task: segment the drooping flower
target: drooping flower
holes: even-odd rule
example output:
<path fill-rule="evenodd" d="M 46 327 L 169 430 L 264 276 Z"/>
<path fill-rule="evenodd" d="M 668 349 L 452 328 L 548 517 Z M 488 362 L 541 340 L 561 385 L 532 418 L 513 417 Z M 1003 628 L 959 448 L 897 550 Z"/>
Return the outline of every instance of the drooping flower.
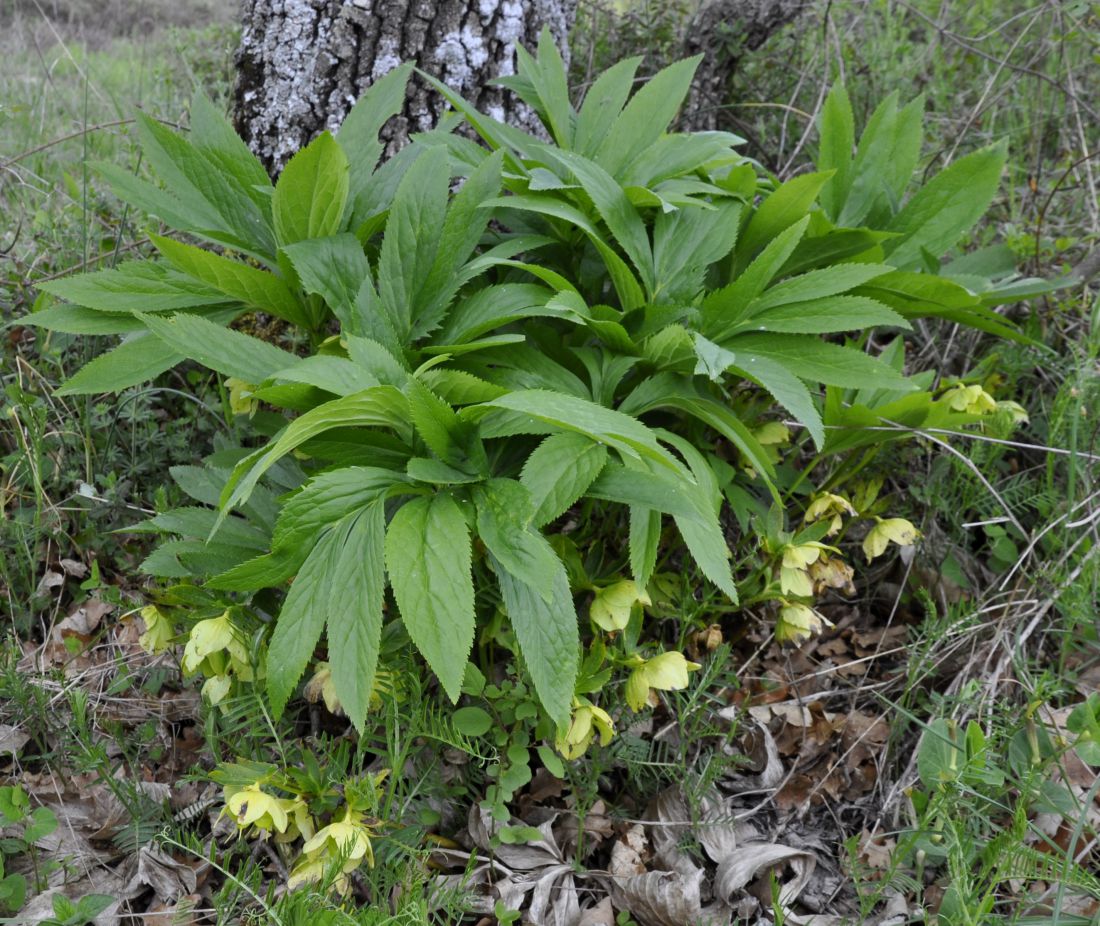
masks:
<path fill-rule="evenodd" d="M 140 614 L 146 628 L 139 638 L 139 644 L 146 652 L 154 655 L 163 652 L 169 647 L 174 636 L 174 628 L 169 618 L 154 605 L 150 605 L 141 609 Z"/>
<path fill-rule="evenodd" d="M 863 541 L 863 550 L 869 562 L 883 554 L 891 542 L 899 546 L 911 546 L 922 535 L 908 519 L 898 518 L 883 519 L 876 517 L 876 523 Z"/>
<path fill-rule="evenodd" d="M 783 601 L 775 631 L 776 640 L 781 643 L 800 643 L 821 632 L 825 626 L 832 626 L 831 622 L 813 608 L 797 602 Z"/>
<path fill-rule="evenodd" d="M 941 398 L 947 401 L 952 410 L 968 414 L 981 415 L 989 414 L 997 410 L 997 402 L 980 384 L 966 385 L 961 384 L 948 389 Z"/>
<path fill-rule="evenodd" d="M 329 662 L 318 662 L 314 674 L 306 684 L 303 692 L 307 700 L 313 703 L 323 699 L 325 705 L 329 712 L 343 717 L 344 711 L 336 693 Z"/>
<path fill-rule="evenodd" d="M 597 589 L 590 610 L 590 617 L 599 627 L 609 632 L 620 631 L 626 627 L 629 622 L 632 608 L 637 603 L 644 605 L 652 604 L 651 600 L 644 590 L 640 590 L 634 580 L 624 579 L 603 588 Z"/>
<path fill-rule="evenodd" d="M 802 596 L 812 595 L 812 584 L 807 568 L 818 560 L 824 551 L 832 549 L 818 542 L 808 542 L 800 544 L 786 544 L 782 549 L 783 556 L 780 571 L 780 584 L 783 594 Z"/>
<path fill-rule="evenodd" d="M 265 793 L 258 784 L 252 784 L 233 794 L 227 801 L 227 809 L 233 816 L 238 826 L 244 828 L 253 824 L 259 829 L 270 831 L 285 832 L 289 822 L 287 806 L 293 802 Z"/>
<path fill-rule="evenodd" d="M 185 646 L 182 664 L 185 673 L 191 674 L 198 670 L 204 659 L 212 654 L 224 651 L 228 653 L 232 662 L 248 667 L 248 650 L 239 638 L 228 610 L 218 617 L 200 621 L 191 630 L 188 641 Z"/>
<path fill-rule="evenodd" d="M 842 526 L 842 518 L 843 514 L 852 515 L 856 513 L 850 502 L 841 495 L 826 492 L 818 495 L 812 500 L 805 513 L 804 522 L 810 523 L 829 518 L 831 523 L 825 536 L 831 536 L 837 533 Z"/>
<path fill-rule="evenodd" d="M 665 652 L 635 667 L 626 681 L 625 694 L 628 706 L 636 712 L 642 710 L 649 702 L 651 689 L 662 690 L 681 690 L 689 685 L 689 673 L 701 668 L 700 664 L 688 661 L 679 651 Z"/>
<path fill-rule="evenodd" d="M 374 862 L 370 827 L 364 822 L 362 814 L 355 812 L 349 807 L 345 812 L 343 819 L 329 824 L 318 831 L 303 845 L 303 853 L 307 855 L 325 854 L 332 858 L 341 855 L 346 857 L 348 864 L 345 871 L 355 867 L 364 859 L 370 867 Z"/>
<path fill-rule="evenodd" d="M 554 745 L 566 759 L 576 759 L 583 755 L 595 736 L 599 735 L 601 745 L 607 745 L 614 736 L 614 722 L 607 712 L 588 701 L 583 699 L 576 699 L 570 724 L 564 733 L 559 732 Z"/>

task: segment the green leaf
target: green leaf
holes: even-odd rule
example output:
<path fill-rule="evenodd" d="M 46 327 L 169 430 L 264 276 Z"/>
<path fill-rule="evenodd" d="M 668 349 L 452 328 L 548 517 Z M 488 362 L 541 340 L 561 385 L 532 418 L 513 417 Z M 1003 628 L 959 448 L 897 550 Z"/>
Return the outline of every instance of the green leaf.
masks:
<path fill-rule="evenodd" d="M 579 434 L 561 433 L 546 437 L 530 455 L 523 467 L 520 479 L 529 492 L 534 506 L 531 523 L 540 527 L 558 518 L 583 495 L 606 464 L 609 453 L 604 445 Z"/>
<path fill-rule="evenodd" d="M 701 307 L 702 332 L 711 340 L 720 341 L 748 316 L 750 304 L 759 296 L 788 260 L 804 234 L 809 223 L 809 218 L 805 217 L 775 237 L 740 275 L 733 283 L 707 294 Z"/>
<path fill-rule="evenodd" d="M 389 386 L 378 386 L 360 393 L 333 400 L 318 406 L 291 422 L 273 442 L 238 463 L 222 492 L 221 505 L 223 513 L 247 500 L 261 476 L 280 459 L 306 441 L 336 427 L 392 427 L 401 430 L 405 428 L 408 417 L 407 401 L 397 389 Z"/>
<path fill-rule="evenodd" d="M 283 246 L 304 240 L 335 235 L 340 231 L 349 190 L 348 157 L 332 135 L 325 131 L 291 158 L 280 175 L 272 199 L 273 220 L 278 243 Z"/>
<path fill-rule="evenodd" d="M 818 170 L 822 172 L 833 171 L 832 177 L 823 187 L 820 194 L 820 202 L 825 213 L 835 221 L 848 196 L 853 150 L 855 142 L 853 113 L 847 92 L 843 83 L 839 81 L 833 85 L 824 103 L 818 124 L 819 136 Z"/>
<path fill-rule="evenodd" d="M 436 262 L 441 230 L 446 219 L 450 173 L 446 149 L 440 147 L 429 149 L 414 162 L 398 186 L 384 234 L 378 266 L 378 294 L 400 324 L 399 336 L 405 337 L 411 329 L 421 302 L 421 295 Z"/>
<path fill-rule="evenodd" d="M 892 272 L 893 268 L 887 265 L 854 263 L 837 265 L 816 270 L 783 280 L 770 288 L 752 302 L 750 307 L 753 315 L 763 310 L 792 303 L 804 302 L 843 293 L 882 275 Z"/>
<path fill-rule="evenodd" d="M 309 293 L 320 295 L 341 324 L 343 334 L 364 335 L 370 331 L 370 322 L 361 317 L 359 295 L 364 282 L 370 273 L 370 265 L 357 238 L 349 233 L 306 240 L 284 246 L 282 250 L 290 260 L 304 290 Z"/>
<path fill-rule="evenodd" d="M 698 494 L 687 480 L 674 478 L 661 471 L 648 471 L 626 467 L 621 464 L 609 462 L 585 493 L 587 497 L 650 509 L 687 519 L 706 519 L 705 505 L 701 504 Z"/>
<path fill-rule="evenodd" d="M 197 91 L 192 99 L 190 112 L 191 120 L 190 140 L 193 146 L 228 177 L 232 178 L 243 193 L 251 199 L 265 216 L 270 212 L 270 199 L 273 189 L 270 178 L 259 159 L 252 153 L 222 112 L 214 106 L 204 93 Z"/>
<path fill-rule="evenodd" d="M 411 419 L 420 437 L 433 453 L 448 465 L 467 472 L 481 472 L 487 470 L 488 464 L 475 428 L 469 423 L 463 420 L 442 400 L 418 380 L 410 378 L 406 387 L 406 392 Z"/>
<path fill-rule="evenodd" d="M 385 578 L 384 552 L 385 522 L 384 498 L 379 497 L 352 519 L 342 547 L 333 565 L 332 586 L 327 619 L 328 656 L 336 695 L 354 726 L 362 735 L 369 706 L 378 657 L 383 617 Z"/>
<path fill-rule="evenodd" d="M 739 265 L 745 266 L 754 255 L 772 240 L 807 216 L 821 189 L 832 175 L 827 172 L 800 175 L 786 182 L 773 191 L 754 212 L 739 241 L 737 251 Z"/>
<path fill-rule="evenodd" d="M 662 519 L 659 511 L 632 504 L 629 509 L 629 555 L 631 571 L 639 588 L 645 590 L 655 570 L 661 535 Z"/>
<path fill-rule="evenodd" d="M 559 726 L 567 725 L 578 669 L 579 632 L 576 611 L 564 566 L 543 537 L 535 535 L 548 552 L 553 566 L 549 583 L 550 595 L 546 597 L 514 575 L 494 557 L 493 561 L 505 606 L 523 657 L 541 703 L 553 721 Z"/>
<path fill-rule="evenodd" d="M 730 340 L 725 346 L 736 353 L 743 368 L 751 371 L 752 367 L 743 365 L 755 357 L 769 359 L 782 365 L 801 379 L 853 388 L 891 388 L 903 391 L 911 390 L 912 386 L 892 368 L 873 357 L 855 349 L 821 341 L 815 337 L 799 335 L 743 334 Z"/>
<path fill-rule="evenodd" d="M 151 334 L 145 334 L 129 339 L 114 349 L 95 358 L 62 384 L 55 392 L 59 395 L 71 395 L 115 392 L 150 380 L 183 361 L 185 357 Z"/>
<path fill-rule="evenodd" d="M 738 233 L 742 204 L 734 201 L 718 203 L 714 209 L 683 208 L 670 213 L 658 212 L 653 229 L 653 261 L 654 265 L 653 298 L 691 302 L 702 288 L 704 272 L 707 267 L 723 258 L 732 250 Z"/>
<path fill-rule="evenodd" d="M 864 128 L 850 173 L 849 193 L 837 219 L 838 224 L 845 226 L 859 225 L 867 219 L 876 203 L 886 192 L 894 146 L 898 95 L 896 90 L 878 105 Z"/>
<path fill-rule="evenodd" d="M 458 344 L 473 340 L 497 328 L 521 319 L 541 316 L 560 317 L 561 309 L 548 307 L 547 303 L 553 294 L 551 290 L 537 284 L 521 283 L 505 283 L 483 287 L 458 303 L 449 314 L 445 325 L 435 338 L 439 343 Z"/>
<path fill-rule="evenodd" d="M 467 706 L 454 711 L 451 717 L 451 723 L 458 732 L 468 737 L 480 737 L 484 735 L 492 728 L 493 722 L 491 715 L 481 708 L 474 706 Z"/>
<path fill-rule="evenodd" d="M 826 439 L 823 421 L 813 398 L 801 379 L 782 363 L 758 355 L 745 358 L 734 367 L 737 372 L 764 388 L 806 428 L 819 449 L 823 447 Z"/>
<path fill-rule="evenodd" d="M 201 212 L 199 229 L 226 232 L 256 254 L 269 257 L 275 250 L 271 229 L 263 212 L 239 181 L 196 148 L 186 139 L 139 111 L 137 118 L 138 133 L 141 140 L 143 154 L 159 177 L 177 198 L 188 204 L 186 209 Z"/>
<path fill-rule="evenodd" d="M 344 120 L 337 133 L 336 139 L 346 154 L 349 165 L 348 211 L 355 209 L 356 203 L 369 185 L 379 158 L 383 152 L 383 145 L 378 135 L 387 121 L 402 110 L 405 104 L 407 84 L 413 68 L 412 63 L 403 63 L 373 82 L 360 96 Z"/>
<path fill-rule="evenodd" d="M 181 273 L 161 263 L 146 260 L 122 262 L 117 268 L 76 275 L 36 284 L 37 289 L 76 304 L 98 310 L 113 312 L 152 312 L 178 310 L 227 302 L 226 294 L 220 289 Z"/>
<path fill-rule="evenodd" d="M 557 558 L 543 537 L 533 529 L 530 522 L 533 506 L 531 496 L 521 483 L 510 479 L 491 479 L 473 489 L 473 497 L 477 511 L 477 532 L 486 547 L 512 576 L 534 589 L 547 601 L 551 598 Z"/>
<path fill-rule="evenodd" d="M 608 409 L 586 400 L 546 390 L 521 390 L 499 397 L 478 408 L 495 407 L 513 410 L 532 417 L 562 430 L 576 432 L 607 445 L 631 457 L 647 457 L 678 473 L 682 471 L 675 460 L 659 445 L 650 429 L 636 419 L 617 411 Z"/>
<path fill-rule="evenodd" d="M 280 716 L 311 658 L 328 618 L 334 583 L 346 582 L 349 578 L 336 575 L 336 567 L 347 539 L 350 523 L 350 518 L 322 533 L 298 572 L 276 621 L 267 654 L 267 689 L 276 719 Z"/>
<path fill-rule="evenodd" d="M 433 496 L 416 498 L 401 506 L 391 520 L 385 539 L 385 558 L 391 584 L 403 620 L 412 640 L 437 676 L 452 702 L 458 700 L 475 630 L 474 593 L 471 569 L 472 555 L 467 522 L 455 501 L 445 492 Z"/>
<path fill-rule="evenodd" d="M 271 379 L 307 384 L 341 396 L 353 394 L 380 384 L 378 379 L 358 364 L 346 358 L 328 355 L 315 355 L 298 359 L 291 366 L 271 374 Z"/>
<path fill-rule="evenodd" d="M 648 234 L 641 217 L 618 182 L 607 172 L 597 164 L 573 153 L 545 148 L 546 156 L 560 161 L 568 167 L 578 179 L 589 196 L 614 239 L 630 258 L 643 284 L 652 295 L 654 288 L 653 259 Z"/>
<path fill-rule="evenodd" d="M 174 351 L 224 375 L 238 378 L 247 383 L 258 384 L 279 370 L 297 363 L 297 357 L 268 343 L 194 315 L 178 314 L 167 318 L 150 315 L 139 316 L 151 332 Z"/>
<path fill-rule="evenodd" d="M 890 224 L 889 230 L 900 234 L 901 238 L 885 242 L 884 246 L 890 263 L 901 269 L 919 267 L 923 250 L 938 258 L 948 251 L 975 223 L 985 212 L 997 191 L 1007 155 L 1006 145 L 997 144 L 965 156 L 942 171 L 916 193 Z"/>
<path fill-rule="evenodd" d="M 682 105 L 702 56 L 696 56 L 675 63 L 657 73 L 636 92 L 605 135 L 594 159 L 608 173 L 615 177 L 666 131 Z"/>
<path fill-rule="evenodd" d="M 755 311 L 745 326 L 767 331 L 803 334 L 840 332 L 886 325 L 910 330 L 911 326 L 903 317 L 881 303 L 863 296 L 838 295 L 802 302 L 794 302 L 775 307 Z"/>
<path fill-rule="evenodd" d="M 274 315 L 298 326 L 309 327 L 309 320 L 301 303 L 283 280 L 270 273 L 197 247 L 156 235 L 151 235 L 151 240 L 168 261 L 180 270 L 231 298 Z"/>
<path fill-rule="evenodd" d="M 620 114 L 634 85 L 634 76 L 643 58 L 633 57 L 618 62 L 600 75 L 587 90 L 576 122 L 573 149 L 585 157 L 593 157 L 613 124 Z"/>
<path fill-rule="evenodd" d="M 499 193 L 501 180 L 501 156 L 499 152 L 485 159 L 466 180 L 450 203 L 441 229 L 421 227 L 421 237 L 438 234 L 438 243 L 427 278 L 420 282 L 413 311 L 411 337 L 416 338 L 436 329 L 462 281 L 460 270 L 476 247 L 485 231 L 492 214 L 490 210 L 482 208 L 483 203 Z"/>

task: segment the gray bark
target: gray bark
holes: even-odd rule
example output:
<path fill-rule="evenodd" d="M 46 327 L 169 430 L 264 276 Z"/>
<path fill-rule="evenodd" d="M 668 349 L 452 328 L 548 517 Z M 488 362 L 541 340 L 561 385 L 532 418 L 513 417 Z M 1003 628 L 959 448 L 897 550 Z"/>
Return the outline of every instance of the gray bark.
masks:
<path fill-rule="evenodd" d="M 699 67 L 681 119 L 682 125 L 690 130 L 712 130 L 725 127 L 721 107 L 729 102 L 730 84 L 741 56 L 757 49 L 782 27 L 793 21 L 803 10 L 810 7 L 812 0 L 712 0 L 704 3 L 690 21 L 684 33 L 684 56 L 702 53 L 704 57 Z"/>
<path fill-rule="evenodd" d="M 239 132 L 269 169 L 277 172 L 293 153 L 325 129 L 337 128 L 358 96 L 373 82 L 404 61 L 412 60 L 493 116 L 520 124 L 530 124 L 534 116 L 509 93 L 486 85 L 492 78 L 515 73 L 517 43 L 533 49 L 543 25 L 548 25 L 564 55 L 577 0 L 243 0 L 241 38 L 236 55 L 237 79 L 234 91 L 234 121 Z M 421 80 L 412 79 L 404 111 L 385 128 L 387 147 L 392 153 L 414 132 L 432 128 L 444 107 L 444 101 Z"/>

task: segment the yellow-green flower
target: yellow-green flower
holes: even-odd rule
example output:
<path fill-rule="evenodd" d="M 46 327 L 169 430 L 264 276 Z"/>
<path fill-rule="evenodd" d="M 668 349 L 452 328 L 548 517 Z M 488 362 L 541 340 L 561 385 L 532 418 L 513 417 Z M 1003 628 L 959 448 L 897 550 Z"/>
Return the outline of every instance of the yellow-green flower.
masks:
<path fill-rule="evenodd" d="M 802 596 L 812 595 L 812 584 L 807 568 L 816 562 L 825 550 L 833 549 L 818 542 L 808 542 L 801 544 L 787 544 L 782 549 L 783 556 L 780 571 L 780 584 L 783 594 Z"/>
<path fill-rule="evenodd" d="M 1025 408 L 1020 404 L 1014 401 L 1007 400 L 997 402 L 997 407 L 998 411 L 1005 412 L 1009 414 L 1013 423 L 1020 424 L 1029 422 L 1029 416 Z"/>
<path fill-rule="evenodd" d="M 238 669 L 249 666 L 247 648 L 237 635 L 237 631 L 227 611 L 218 617 L 201 621 L 192 628 L 188 641 L 185 646 L 182 664 L 185 673 L 191 674 L 198 670 L 204 659 L 215 653 L 225 651 Z"/>
<path fill-rule="evenodd" d="M 331 861 L 324 854 L 314 857 L 304 856 L 296 867 L 291 873 L 287 885 L 290 891 L 304 885 L 322 882 Z M 347 894 L 350 889 L 350 882 L 346 873 L 342 873 L 333 883 L 333 888 L 341 895 Z"/>
<path fill-rule="evenodd" d="M 319 662 L 313 675 L 304 687 L 304 694 L 307 700 L 314 703 L 322 699 L 330 713 L 342 716 L 344 712 L 336 693 L 329 662 Z"/>
<path fill-rule="evenodd" d="M 680 652 L 672 651 L 663 653 L 635 667 L 626 681 L 625 694 L 628 705 L 636 712 L 641 710 L 649 703 L 650 689 L 665 690 L 681 690 L 689 685 L 689 673 L 701 668 L 700 664 L 688 661 Z"/>
<path fill-rule="evenodd" d="M 371 833 L 369 826 L 364 823 L 362 815 L 353 811 L 348 807 L 343 819 L 329 824 L 321 829 L 304 844 L 303 853 L 307 855 L 325 854 L 334 857 L 341 854 L 345 856 L 349 866 L 345 870 L 356 867 L 364 859 L 370 867 L 375 863 L 370 839 Z"/>
<path fill-rule="evenodd" d="M 867 558 L 868 562 L 883 554 L 891 542 L 899 546 L 912 546 L 921 534 L 910 521 L 902 518 L 896 518 L 884 519 L 875 517 L 876 523 L 863 541 L 863 549 Z"/>
<path fill-rule="evenodd" d="M 614 724 L 609 714 L 586 700 L 577 699 L 574 703 L 574 709 L 570 724 L 566 731 L 557 736 L 555 746 L 566 759 L 576 759 L 583 755 L 595 736 L 599 735 L 601 745 L 607 745 L 614 736 Z"/>
<path fill-rule="evenodd" d="M 781 643 L 800 643 L 821 632 L 825 627 L 833 624 L 817 611 L 807 605 L 795 602 L 783 601 L 775 631 L 776 640 Z"/>
<path fill-rule="evenodd" d="M 968 414 L 981 415 L 989 414 L 997 410 L 997 404 L 994 398 L 979 384 L 967 385 L 960 384 L 947 390 L 941 398 L 947 401 L 952 410 Z"/>
<path fill-rule="evenodd" d="M 217 706 L 230 692 L 232 685 L 232 677 L 227 674 L 219 674 L 208 677 L 201 688 L 201 694 L 204 700 L 212 706 Z"/>
<path fill-rule="evenodd" d="M 640 590 L 633 580 L 623 579 L 609 586 L 597 589 L 590 611 L 591 618 L 599 627 L 609 632 L 620 631 L 627 626 L 633 606 L 637 603 L 648 605 L 652 603 L 649 597 L 644 590 Z"/>
<path fill-rule="evenodd" d="M 754 432 L 755 439 L 764 447 L 782 445 L 789 443 L 791 436 L 790 428 L 780 422 L 770 421 L 757 428 Z"/>
<path fill-rule="evenodd" d="M 288 826 L 284 833 L 276 835 L 275 841 L 280 843 L 293 842 L 299 838 L 308 839 L 312 838 L 315 832 L 315 823 L 303 798 L 299 797 L 283 803 L 283 807 L 288 816 Z"/>
<path fill-rule="evenodd" d="M 174 636 L 174 629 L 170 620 L 154 605 L 150 605 L 141 609 L 140 614 L 146 628 L 139 638 L 139 644 L 147 653 L 158 654 L 164 651 L 169 647 Z"/>
<path fill-rule="evenodd" d="M 842 525 L 842 518 L 843 514 L 852 515 L 856 513 L 850 502 L 841 495 L 825 492 L 816 496 L 807 508 L 804 519 L 807 524 L 829 518 L 831 524 L 825 536 L 831 536 L 838 532 Z"/>
<path fill-rule="evenodd" d="M 230 409 L 234 415 L 244 415 L 253 416 L 258 408 L 259 402 L 252 396 L 256 387 L 252 384 L 243 381 L 234 377 L 229 377 L 224 381 L 230 392 L 229 399 Z"/>
<path fill-rule="evenodd" d="M 259 829 L 270 831 L 285 832 L 289 822 L 287 806 L 293 802 L 275 797 L 263 791 L 258 784 L 252 784 L 232 795 L 227 802 L 227 808 L 241 829 L 253 824 Z"/>

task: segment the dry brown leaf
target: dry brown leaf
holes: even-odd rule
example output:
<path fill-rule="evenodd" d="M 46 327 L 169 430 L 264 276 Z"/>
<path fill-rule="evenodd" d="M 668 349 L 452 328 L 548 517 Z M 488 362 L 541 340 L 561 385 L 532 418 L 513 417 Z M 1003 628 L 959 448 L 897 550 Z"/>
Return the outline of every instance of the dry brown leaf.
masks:
<path fill-rule="evenodd" d="M 648 850 L 648 841 L 645 834 L 645 828 L 640 824 L 634 824 L 612 846 L 609 864 L 609 871 L 612 877 L 622 879 L 645 873 L 646 869 L 643 859 Z"/>
<path fill-rule="evenodd" d="M 660 872 L 655 871 L 621 880 L 616 878 L 611 881 L 612 897 L 617 908 L 626 911 L 644 926 L 727 926 L 730 922 L 730 911 L 724 905 L 705 912 L 701 905 L 700 894 L 705 871 L 695 867 L 691 873 L 666 871 Z"/>
<path fill-rule="evenodd" d="M 576 926 L 615 926 L 615 916 L 610 897 L 606 897 L 597 904 L 582 912 Z"/>
<path fill-rule="evenodd" d="M 816 866 L 816 857 L 807 851 L 777 844 L 761 843 L 749 843 L 740 847 L 721 862 L 716 873 L 714 889 L 717 897 L 731 903 L 735 895 L 759 875 L 781 866 L 790 866 L 793 876 L 783 884 L 780 890 L 779 901 L 784 908 L 789 907 L 803 891 Z"/>
<path fill-rule="evenodd" d="M 166 851 L 152 844 L 148 844 L 141 847 L 133 864 L 135 870 L 127 886 L 128 891 L 136 893 L 147 887 L 152 889 L 157 899 L 161 901 L 172 901 L 195 892 L 198 880 L 196 870 L 189 865 L 176 859 Z"/>
<path fill-rule="evenodd" d="M 202 907 L 203 899 L 200 894 L 192 894 L 179 898 L 175 903 L 167 903 L 160 901 L 153 901 L 142 916 L 142 920 L 145 926 L 199 926 L 199 915 L 194 912 Z"/>
<path fill-rule="evenodd" d="M 0 756 L 9 755 L 16 758 L 25 744 L 30 740 L 30 736 L 22 731 L 17 727 L 6 724 L 0 724 Z"/>

